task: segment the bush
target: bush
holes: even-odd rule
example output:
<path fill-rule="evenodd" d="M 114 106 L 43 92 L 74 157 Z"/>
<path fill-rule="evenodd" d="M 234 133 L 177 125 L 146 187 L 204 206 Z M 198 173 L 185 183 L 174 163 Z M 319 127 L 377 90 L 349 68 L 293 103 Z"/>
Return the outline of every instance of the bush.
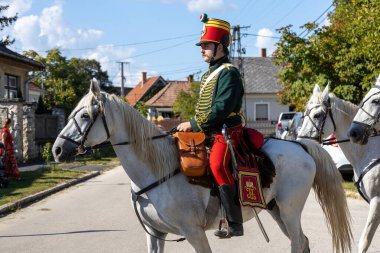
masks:
<path fill-rule="evenodd" d="M 50 164 L 52 157 L 52 153 L 51 148 L 52 150 L 52 144 L 49 142 L 45 144 L 43 150 L 42 156 L 46 164 L 50 165 Z"/>

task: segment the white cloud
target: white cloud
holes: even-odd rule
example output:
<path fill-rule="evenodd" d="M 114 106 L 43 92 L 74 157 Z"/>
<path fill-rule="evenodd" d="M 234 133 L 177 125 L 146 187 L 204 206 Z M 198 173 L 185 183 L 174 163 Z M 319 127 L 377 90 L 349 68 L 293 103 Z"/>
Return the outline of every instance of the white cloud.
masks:
<path fill-rule="evenodd" d="M 132 55 L 137 49 L 131 48 L 118 48 L 113 45 L 103 45 L 97 47 L 93 50 L 91 50 L 86 53 L 82 55 L 83 58 L 94 59 L 100 62 L 103 70 L 107 70 L 110 78 L 114 83 L 120 83 L 120 64 L 114 59 L 119 59 L 119 61 L 123 61 Z M 125 75 L 129 74 L 128 70 L 127 66 L 125 66 L 127 69 L 124 70 Z M 127 77 L 127 86 L 130 81 Z"/>
<path fill-rule="evenodd" d="M 63 19 L 63 9 L 61 4 L 57 4 L 43 10 L 41 17 L 39 18 L 40 32 L 40 36 L 45 37 L 47 41 L 49 47 L 60 47 L 67 48 L 87 46 L 96 44 L 94 42 L 98 40 L 102 37 L 103 33 L 102 31 L 93 29 L 75 29 L 68 27 L 65 23 Z"/>
<path fill-rule="evenodd" d="M 21 46 L 22 50 L 28 50 L 32 49 L 38 51 L 46 50 L 57 47 L 66 48 L 74 48 L 93 47 L 98 44 L 98 42 L 103 35 L 102 31 L 94 29 L 78 29 L 72 28 L 66 25 L 63 18 L 63 11 L 62 4 L 56 4 L 46 8 L 44 8 L 40 16 L 35 15 L 23 16 L 19 17 L 15 23 L 11 34 Z"/>
<path fill-rule="evenodd" d="M 271 37 L 273 36 L 273 32 L 267 28 L 263 28 L 259 30 L 257 39 L 255 45 L 257 47 L 260 49 L 262 48 L 266 48 L 268 53 L 268 55 L 272 54 L 275 48 L 275 43 Z"/>
<path fill-rule="evenodd" d="M 224 0 L 191 0 L 187 2 L 187 7 L 190 11 L 195 12 L 199 12 L 218 11 L 222 11 L 224 10 L 229 6 L 224 3 Z"/>
<path fill-rule="evenodd" d="M 16 15 L 17 12 L 19 16 L 26 12 L 31 8 L 32 4 L 32 0 L 4 0 L 6 1 L 1 1 L 3 2 L 2 5 L 9 5 L 9 7 L 4 13 L 5 16 L 12 16 Z"/>
<path fill-rule="evenodd" d="M 22 45 L 22 50 L 27 50 L 32 49 L 38 51 L 45 50 L 47 45 L 42 38 L 38 35 L 40 31 L 38 16 L 30 15 L 31 16 L 22 17 L 18 19 L 14 26 L 13 31 L 13 35 L 16 39 L 16 41 Z"/>

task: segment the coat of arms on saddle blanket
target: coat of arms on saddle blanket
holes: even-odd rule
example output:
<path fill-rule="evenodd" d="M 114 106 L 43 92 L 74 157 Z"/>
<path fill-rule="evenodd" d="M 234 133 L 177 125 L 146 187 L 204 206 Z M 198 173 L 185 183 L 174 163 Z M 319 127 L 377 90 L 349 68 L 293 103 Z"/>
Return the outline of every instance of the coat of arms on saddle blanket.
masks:
<path fill-rule="evenodd" d="M 246 128 L 244 131 L 242 143 L 239 146 L 235 151 L 236 157 L 238 164 L 237 172 L 238 176 L 238 187 L 240 203 L 244 206 L 258 207 L 266 210 L 267 206 L 263 194 L 263 188 L 267 188 L 272 182 L 275 173 L 274 166 L 266 155 L 260 149 L 264 142 L 263 134 L 254 129 Z"/>
<path fill-rule="evenodd" d="M 258 207 L 266 209 L 266 205 L 262 190 L 260 175 L 258 168 L 239 167 L 238 175 L 238 179 L 239 185 L 238 184 L 239 193 L 239 197 L 242 205 L 244 206 L 248 205 L 252 207 Z"/>

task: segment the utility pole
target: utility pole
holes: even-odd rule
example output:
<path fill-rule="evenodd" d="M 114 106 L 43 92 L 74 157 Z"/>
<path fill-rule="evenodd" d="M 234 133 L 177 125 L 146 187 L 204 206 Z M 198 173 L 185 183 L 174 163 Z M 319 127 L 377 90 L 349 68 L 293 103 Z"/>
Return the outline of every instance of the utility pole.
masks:
<path fill-rule="evenodd" d="M 230 48 L 231 59 L 233 59 L 233 61 L 236 65 L 236 62 L 240 73 L 244 88 L 245 89 L 244 66 L 243 56 L 242 55 L 246 53 L 246 52 L 245 48 L 242 48 L 241 43 L 241 34 L 240 30 L 243 29 L 247 29 L 251 27 L 249 26 L 243 26 L 237 25 L 232 27 L 232 42 Z M 244 104 L 243 113 L 245 117 L 247 116 L 246 107 L 246 93 L 244 96 Z M 235 59 L 235 52 L 237 52 L 237 62 Z M 243 34 L 244 37 L 247 34 Z"/>
<path fill-rule="evenodd" d="M 130 62 L 117 62 L 121 64 L 121 97 L 125 98 L 123 97 L 125 97 L 124 90 L 124 80 L 125 82 L 124 73 L 124 64 L 130 64 Z"/>

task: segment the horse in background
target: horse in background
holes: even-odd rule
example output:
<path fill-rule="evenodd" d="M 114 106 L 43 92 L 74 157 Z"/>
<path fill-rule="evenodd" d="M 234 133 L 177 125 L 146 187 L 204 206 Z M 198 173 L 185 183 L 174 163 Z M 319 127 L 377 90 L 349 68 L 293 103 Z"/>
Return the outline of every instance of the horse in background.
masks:
<path fill-rule="evenodd" d="M 371 164 L 367 167 L 363 176 L 363 186 L 370 202 L 370 212 L 367 220 L 365 232 L 368 234 L 367 238 L 361 238 L 363 252 L 365 253 L 380 223 L 380 156 L 379 151 L 380 139 L 379 135 L 380 127 L 379 121 L 380 115 L 380 74 L 375 84 L 364 97 L 359 105 L 359 109 L 353 117 L 353 120 L 348 132 L 351 142 L 361 145 L 361 147 L 367 147 L 373 154 Z M 377 142 L 377 146 L 373 145 Z"/>
<path fill-rule="evenodd" d="M 164 134 L 150 122 L 141 116 L 138 112 L 116 96 L 101 92 L 97 80 L 92 80 L 89 93 L 84 96 L 71 114 L 68 122 L 57 138 L 53 146 L 53 153 L 56 161 L 63 162 L 84 151 L 86 147 L 92 147 L 109 140 L 131 181 L 132 197 L 138 214 L 147 231 L 148 252 L 163 252 L 165 243 L 164 239 L 168 233 L 184 236 L 197 253 L 210 253 L 211 249 L 204 231 L 217 228 L 222 214 L 218 198 L 210 194 L 210 189 L 188 183 L 187 177 L 180 173 L 175 173 L 179 167 L 178 153 L 171 137 L 153 138 Z M 267 210 L 275 220 L 282 231 L 291 240 L 291 253 L 303 253 L 310 252 L 308 238 L 304 235 L 301 225 L 301 214 L 312 186 L 326 217 L 328 229 L 331 233 L 333 246 L 336 252 L 350 252 L 352 238 L 349 214 L 344 191 L 341 182 L 341 177 L 328 153 L 314 142 L 306 140 L 299 143 L 269 139 L 261 149 L 269 156 L 276 168 L 276 175 L 270 187 L 263 190 L 266 203 L 274 199 L 276 203 L 271 210 Z M 242 207 L 244 222 L 253 217 L 253 210 L 249 207 Z M 156 187 L 152 187 L 137 199 L 135 197 L 138 192 L 150 185 L 154 182 L 158 182 Z M 217 210 L 211 214 L 205 210 Z"/>
<path fill-rule="evenodd" d="M 364 177 L 366 169 L 373 164 L 373 160 L 379 157 L 378 150 L 380 150 L 380 143 L 379 138 L 372 138 L 366 146 L 355 145 L 347 139 L 347 131 L 360 107 L 341 99 L 329 92 L 328 85 L 322 92 L 319 86 L 315 85 L 314 91 L 309 100 L 306 107 L 303 124 L 298 134 L 298 138 L 304 138 L 313 139 L 321 143 L 333 132 L 336 140 L 346 140 L 346 141 L 339 143 L 341 150 L 350 162 L 354 169 L 354 175 L 357 187 L 363 196 L 370 204 L 367 220 L 358 245 L 358 252 L 363 253 L 367 252 L 380 220 L 380 183 L 379 178 L 380 168 L 380 164 L 374 165 L 373 171 Z"/>

